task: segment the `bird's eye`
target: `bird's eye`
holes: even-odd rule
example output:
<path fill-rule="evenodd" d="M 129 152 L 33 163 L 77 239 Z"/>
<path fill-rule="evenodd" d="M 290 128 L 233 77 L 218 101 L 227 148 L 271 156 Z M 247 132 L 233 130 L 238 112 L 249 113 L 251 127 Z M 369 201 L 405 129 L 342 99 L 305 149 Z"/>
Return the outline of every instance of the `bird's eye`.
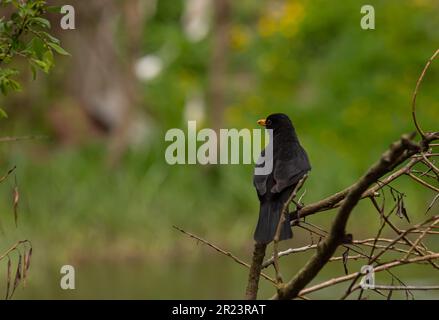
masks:
<path fill-rule="evenodd" d="M 271 125 L 272 121 L 271 120 L 267 120 L 266 123 L 266 125 Z"/>

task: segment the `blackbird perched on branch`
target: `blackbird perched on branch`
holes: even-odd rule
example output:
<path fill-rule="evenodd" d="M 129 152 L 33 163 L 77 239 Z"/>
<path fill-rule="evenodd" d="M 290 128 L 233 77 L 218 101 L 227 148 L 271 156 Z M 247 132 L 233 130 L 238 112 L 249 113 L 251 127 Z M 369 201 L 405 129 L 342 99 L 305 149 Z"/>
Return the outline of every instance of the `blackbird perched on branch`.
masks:
<path fill-rule="evenodd" d="M 270 141 L 272 149 L 272 155 L 267 154 L 268 147 L 262 151 L 260 159 L 264 159 L 264 163 L 260 160 L 257 164 L 253 181 L 257 192 L 260 204 L 259 220 L 254 235 L 254 239 L 257 243 L 268 244 L 274 239 L 281 214 L 284 205 L 293 191 L 296 185 L 304 175 L 308 173 L 311 169 L 307 154 L 300 144 L 293 125 L 288 116 L 284 114 L 272 114 L 265 119 L 259 120 L 258 124 L 264 126 L 269 129 Z M 292 233 L 290 225 L 290 220 L 288 217 L 281 227 L 279 240 L 284 240 L 292 237 Z M 265 165 L 268 161 L 272 161 L 272 170 L 266 174 L 257 174 L 256 169 Z"/>

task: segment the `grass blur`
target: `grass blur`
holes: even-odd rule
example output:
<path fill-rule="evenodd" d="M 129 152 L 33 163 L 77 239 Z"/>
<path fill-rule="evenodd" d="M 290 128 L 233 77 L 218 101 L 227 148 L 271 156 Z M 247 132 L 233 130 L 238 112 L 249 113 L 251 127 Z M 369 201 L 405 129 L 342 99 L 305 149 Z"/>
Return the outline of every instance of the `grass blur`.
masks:
<path fill-rule="evenodd" d="M 17 136 L 37 133 L 46 135 L 48 139 L 2 144 L 0 149 L 1 169 L 5 172 L 16 164 L 16 177 L 20 191 L 19 228 L 14 227 L 11 192 L 15 182 L 13 176 L 0 186 L 0 219 L 3 231 L 0 237 L 0 253 L 18 239 L 30 239 L 35 247 L 27 289 L 17 291 L 17 298 L 242 298 L 247 278 L 247 270 L 174 230 L 173 224 L 201 236 L 249 261 L 253 245 L 252 234 L 257 219 L 258 203 L 252 183 L 253 168 L 249 165 L 208 167 L 197 165 L 169 166 L 164 159 L 166 129 L 177 127 L 186 130 L 185 102 L 191 92 L 207 92 L 209 71 L 208 66 L 212 34 L 197 43 L 187 42 L 182 33 L 179 18 L 184 2 L 169 3 L 158 1 L 155 15 L 146 23 L 142 46 L 143 53 L 160 52 L 167 66 L 157 78 L 141 84 L 142 112 L 152 115 L 153 131 L 146 142 L 126 152 L 116 166 L 108 166 L 108 149 L 106 139 L 91 137 L 81 144 L 65 145 L 61 144 L 46 115 L 70 94 L 60 81 L 71 68 L 67 60 L 60 62 L 57 71 L 48 78 L 41 76 L 28 90 L 39 98 L 28 101 L 26 88 L 17 101 L 27 101 L 30 105 L 9 110 L 10 118 L 1 122 L 2 135 Z M 376 30 L 364 31 L 359 26 L 361 1 L 340 2 L 279 0 L 282 10 L 276 11 L 255 1 L 245 0 L 233 4 L 230 59 L 223 126 L 227 128 L 255 128 L 257 119 L 275 112 L 286 112 L 292 119 L 313 166 L 312 173 L 306 184 L 305 203 L 311 203 L 342 189 L 354 182 L 400 134 L 414 130 L 410 113 L 411 96 L 420 71 L 439 43 L 438 2 L 433 0 L 369 1 L 376 9 Z M 439 116 L 438 66 L 434 64 L 425 79 L 418 99 L 419 119 L 426 131 L 436 129 Z M 419 187 L 406 177 L 392 185 L 406 194 L 406 205 L 411 220 L 420 222 L 434 194 Z M 357 239 L 374 236 L 380 222 L 370 203 L 364 202 L 353 213 L 348 230 Z M 76 266 L 77 289 L 70 292 L 59 289 L 59 270 L 64 263 Z M 420 265 L 408 273 L 401 268 L 400 275 L 408 284 L 437 279 L 435 273 Z M 308 252 L 281 261 L 285 279 L 291 277 L 306 261 Z M 313 283 L 344 273 L 342 263 L 334 262 L 325 268 Z M 281 246 L 301 246 L 310 242 L 309 234 L 294 229 L 296 237 Z M 326 227 L 330 224 L 333 212 L 309 219 Z M 337 298 L 343 293 L 335 288 L 315 296 L 322 298 Z M 262 283 L 261 297 L 267 297 L 274 292 L 268 283 Z M 423 292 L 416 297 L 438 298 L 437 293 Z M 349 263 L 350 270 L 356 270 L 361 263 Z M 389 283 L 385 275 L 379 275 L 379 282 Z M 203 126 L 213 125 L 205 115 Z M 429 214 L 438 213 L 437 204 Z M 0 266 L 0 278 L 6 273 Z"/>

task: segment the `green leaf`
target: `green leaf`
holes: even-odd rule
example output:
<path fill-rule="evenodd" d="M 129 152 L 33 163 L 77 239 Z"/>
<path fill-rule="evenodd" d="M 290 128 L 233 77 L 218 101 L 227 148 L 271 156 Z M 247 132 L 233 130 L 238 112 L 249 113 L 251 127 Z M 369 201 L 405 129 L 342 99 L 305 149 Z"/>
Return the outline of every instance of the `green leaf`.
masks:
<path fill-rule="evenodd" d="M 48 12 L 55 13 L 61 13 L 61 8 L 63 7 L 59 6 L 47 6 L 46 9 Z"/>
<path fill-rule="evenodd" d="M 11 90 L 16 91 L 21 91 L 22 89 L 21 84 L 16 81 L 12 79 L 9 79 L 9 86 Z"/>
<path fill-rule="evenodd" d="M 8 116 L 6 112 L 5 113 L 4 109 L 0 108 L 0 118 L 8 118 Z"/>
<path fill-rule="evenodd" d="M 40 34 L 46 37 L 48 41 L 58 44 L 60 44 L 60 40 L 55 37 L 51 35 L 48 32 L 42 31 L 41 30 Z"/>
<path fill-rule="evenodd" d="M 30 68 L 32 73 L 33 80 L 36 80 L 37 76 L 37 70 L 35 66 L 36 65 L 30 64 Z"/>
<path fill-rule="evenodd" d="M 44 61 L 36 59 L 31 59 L 31 62 L 46 73 L 48 73 L 50 66 Z"/>
<path fill-rule="evenodd" d="M 54 67 L 54 55 L 52 51 L 51 50 L 47 50 L 44 54 L 44 61 L 48 64 L 49 68 L 50 69 L 53 65 Z"/>
<path fill-rule="evenodd" d="M 30 19 L 31 23 L 37 24 L 38 25 L 44 28 L 49 29 L 51 28 L 51 24 L 50 23 L 47 19 L 39 17 L 35 17 Z"/>
<path fill-rule="evenodd" d="M 47 49 L 46 48 L 43 41 L 39 38 L 38 37 L 34 37 L 29 43 L 27 47 L 27 50 L 35 57 L 39 60 L 43 60 L 43 56 Z"/>
<path fill-rule="evenodd" d="M 70 55 L 67 51 L 57 44 L 52 42 L 49 42 L 48 45 L 55 50 L 58 54 L 65 55 Z"/>

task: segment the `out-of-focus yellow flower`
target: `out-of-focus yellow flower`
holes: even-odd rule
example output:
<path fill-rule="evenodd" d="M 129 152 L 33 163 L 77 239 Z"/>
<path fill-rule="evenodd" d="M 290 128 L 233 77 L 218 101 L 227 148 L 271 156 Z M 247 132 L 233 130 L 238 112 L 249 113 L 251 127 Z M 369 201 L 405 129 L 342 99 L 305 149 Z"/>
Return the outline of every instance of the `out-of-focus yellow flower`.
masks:
<path fill-rule="evenodd" d="M 427 116 L 431 119 L 435 119 L 439 118 L 439 103 L 435 102 L 436 101 L 431 101 L 431 108 L 429 105 L 429 107 L 426 111 Z M 430 128 L 433 129 L 435 128 Z M 433 131 L 432 129 L 431 131 Z"/>
<path fill-rule="evenodd" d="M 236 50 L 237 51 L 241 51 L 245 50 L 248 46 L 250 41 L 250 36 L 246 29 L 243 27 L 239 25 L 233 25 L 231 29 L 231 43 L 232 49 Z"/>
<path fill-rule="evenodd" d="M 279 33 L 288 38 L 292 38 L 297 32 L 301 22 L 302 22 L 305 14 L 304 6 L 299 0 L 286 0 L 271 6 L 264 15 L 259 18 L 258 27 L 259 34 L 263 37 L 268 37 L 274 34 Z"/>
<path fill-rule="evenodd" d="M 244 123 L 244 119 L 250 114 L 257 114 L 262 115 L 268 113 L 264 106 L 264 102 L 262 98 L 258 95 L 249 95 L 248 97 L 244 98 L 242 102 L 230 105 L 225 110 L 225 118 L 229 123 L 233 123 L 235 124 L 240 123 Z"/>
<path fill-rule="evenodd" d="M 258 28 L 259 34 L 263 37 L 268 37 L 272 35 L 276 32 L 276 23 L 278 22 L 269 15 L 263 15 L 259 20 L 258 24 Z"/>
<path fill-rule="evenodd" d="M 335 132 L 334 130 L 322 129 L 320 132 L 319 138 L 320 142 L 324 145 L 333 147 L 338 146 L 342 146 L 344 142 L 340 135 Z"/>
<path fill-rule="evenodd" d="M 370 107 L 366 104 L 360 101 L 356 101 L 358 102 L 355 102 L 347 108 L 342 112 L 342 119 L 343 123 L 349 126 L 355 126 L 359 125 L 364 122 L 364 119 L 368 117 L 371 113 Z"/>
<path fill-rule="evenodd" d="M 288 1 L 285 5 L 285 9 L 284 14 L 280 22 L 280 30 L 286 37 L 290 38 L 294 36 L 297 32 L 299 26 L 303 19 L 304 15 L 304 7 L 300 2 L 296 1 Z"/>
<path fill-rule="evenodd" d="M 257 58 L 257 64 L 259 68 L 262 72 L 268 73 L 272 72 L 275 66 L 275 59 L 271 56 L 267 55 L 263 55 Z"/>
<path fill-rule="evenodd" d="M 422 7 L 433 7 L 434 3 L 438 0 L 412 0 L 412 2 L 415 6 Z"/>
<path fill-rule="evenodd" d="M 245 102 L 248 107 L 248 109 L 257 111 L 258 112 L 263 111 L 264 104 L 263 103 L 263 99 L 258 95 L 250 95 L 246 100 Z"/>

